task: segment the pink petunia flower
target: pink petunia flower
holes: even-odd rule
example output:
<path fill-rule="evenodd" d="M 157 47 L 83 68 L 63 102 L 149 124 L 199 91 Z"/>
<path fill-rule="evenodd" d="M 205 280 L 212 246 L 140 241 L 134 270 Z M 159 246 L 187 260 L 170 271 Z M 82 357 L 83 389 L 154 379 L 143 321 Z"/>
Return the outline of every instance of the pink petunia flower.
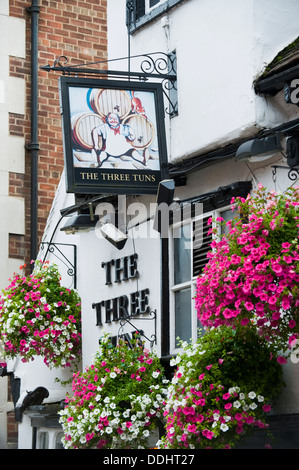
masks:
<path fill-rule="evenodd" d="M 271 410 L 271 405 L 269 405 L 265 404 L 263 407 L 263 411 L 266 412 L 270 412 Z"/>
<path fill-rule="evenodd" d="M 280 364 L 285 364 L 287 363 L 287 359 L 286 358 L 282 356 L 278 356 L 277 358 L 277 362 Z"/>

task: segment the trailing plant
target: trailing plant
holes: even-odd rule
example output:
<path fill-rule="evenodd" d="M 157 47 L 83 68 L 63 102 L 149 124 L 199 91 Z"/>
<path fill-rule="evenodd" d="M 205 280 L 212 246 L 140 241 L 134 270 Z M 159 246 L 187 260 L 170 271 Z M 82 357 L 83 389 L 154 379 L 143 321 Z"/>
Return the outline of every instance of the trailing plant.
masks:
<path fill-rule="evenodd" d="M 164 378 L 163 371 L 159 360 L 155 352 L 146 350 L 138 339 L 133 340 L 130 348 L 124 340 L 120 339 L 116 347 L 112 346 L 109 335 L 105 334 L 102 339 L 100 347 L 94 358 L 94 363 L 86 368 L 85 372 L 74 374 L 73 381 L 73 395 L 67 395 L 65 408 L 60 412 L 60 419 L 64 432 L 63 444 L 66 449 L 83 448 L 142 448 L 147 447 L 151 430 L 155 429 L 163 414 L 163 403 L 166 393 L 166 385 L 168 381 Z"/>
<path fill-rule="evenodd" d="M 160 448 L 176 449 L 181 448 L 230 448 L 236 446 L 240 438 L 245 437 L 256 427 L 268 429 L 267 416 L 283 385 L 281 365 L 274 358 L 270 359 L 269 344 L 259 337 L 253 328 L 243 327 L 236 330 L 226 326 L 219 326 L 208 331 L 194 343 L 181 342 L 182 350 L 171 363 L 177 367 L 168 390 L 164 414 L 167 421 L 165 427 L 165 434 L 158 444 Z"/>
<path fill-rule="evenodd" d="M 218 241 L 213 240 L 208 262 L 202 274 L 197 278 L 197 289 L 195 301 L 199 320 L 204 327 L 253 323 L 261 336 L 267 339 L 281 363 L 285 362 L 298 337 L 299 329 L 298 315 L 299 303 L 298 289 L 299 283 L 298 223 L 299 211 L 299 188 L 291 188 L 283 194 L 268 191 L 260 184 L 254 196 L 232 200 L 232 209 L 237 212 L 236 216 L 226 224 L 230 231 Z M 224 222 L 218 220 L 216 224 L 217 228 Z"/>
<path fill-rule="evenodd" d="M 27 276 L 15 273 L 11 279 L 9 286 L 0 293 L 0 344 L 5 360 L 21 357 L 22 362 L 34 361 L 35 356 L 42 356 L 46 365 L 50 368 L 71 366 L 74 361 L 80 360 L 81 348 L 81 316 L 80 297 L 76 291 L 62 286 L 59 272 L 57 266 L 36 261 L 33 272 Z"/>

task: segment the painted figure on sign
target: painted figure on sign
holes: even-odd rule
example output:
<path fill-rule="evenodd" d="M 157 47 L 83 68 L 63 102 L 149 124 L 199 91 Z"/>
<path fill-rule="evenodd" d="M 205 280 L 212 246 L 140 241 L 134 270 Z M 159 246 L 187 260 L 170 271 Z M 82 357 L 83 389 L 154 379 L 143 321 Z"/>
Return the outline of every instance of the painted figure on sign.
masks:
<path fill-rule="evenodd" d="M 135 97 L 135 92 L 133 91 L 130 92 L 131 96 L 131 104 L 132 112 L 138 114 L 139 114 L 147 118 L 146 114 L 141 101 L 138 97 Z"/>
<path fill-rule="evenodd" d="M 145 152 L 141 157 L 139 152 L 131 146 L 131 142 L 133 142 L 135 138 L 135 134 L 131 126 L 122 124 L 118 114 L 114 113 L 109 113 L 106 117 L 105 122 L 92 130 L 92 140 L 93 144 L 92 155 L 97 162 L 99 167 L 110 157 L 121 158 L 126 157 L 130 157 L 141 163 L 146 164 Z"/>

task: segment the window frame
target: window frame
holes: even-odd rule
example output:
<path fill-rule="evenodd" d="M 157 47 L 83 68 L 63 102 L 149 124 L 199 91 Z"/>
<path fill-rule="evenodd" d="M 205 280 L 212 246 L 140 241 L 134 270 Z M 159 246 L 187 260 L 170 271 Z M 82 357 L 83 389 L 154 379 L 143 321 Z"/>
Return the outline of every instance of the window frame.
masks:
<path fill-rule="evenodd" d="M 127 25 L 129 33 L 132 34 L 136 31 L 167 12 L 174 7 L 181 3 L 185 2 L 187 0 L 161 0 L 158 5 L 153 6 L 149 11 L 146 11 L 146 0 L 127 0 L 126 4 L 127 6 Z"/>
<path fill-rule="evenodd" d="M 205 219 L 211 217 L 214 219 L 221 216 L 223 212 L 231 210 L 230 203 L 221 207 L 203 212 L 201 215 L 192 218 L 184 222 L 178 222 L 172 225 L 171 229 L 170 244 L 170 270 L 171 274 L 170 285 L 170 310 L 169 327 L 170 335 L 169 339 L 170 343 L 170 354 L 176 354 L 181 350 L 176 344 L 177 339 L 176 324 L 176 313 L 175 294 L 183 289 L 190 288 L 190 310 L 189 315 L 191 315 L 191 336 L 189 340 L 197 341 L 198 336 L 198 329 L 200 325 L 197 318 L 194 302 L 194 297 L 196 293 L 196 280 L 199 274 L 193 275 L 193 241 L 191 238 L 190 256 L 191 260 L 190 265 L 190 278 L 186 281 L 175 284 L 175 243 L 173 233 L 176 229 L 186 224 L 191 224 L 191 233 L 193 233 L 192 229 L 193 223 L 201 219 Z M 219 240 L 220 234 L 218 230 L 217 236 L 213 235 L 213 239 Z M 216 224 L 213 220 L 211 228 L 216 228 Z"/>
<path fill-rule="evenodd" d="M 55 428 L 47 427 L 43 426 L 38 428 L 37 431 L 36 448 L 39 449 L 51 450 L 52 449 L 62 449 L 63 447 L 61 440 L 63 436 L 63 432 L 62 428 Z M 60 434 L 62 436 L 59 438 Z M 61 441 L 61 446 L 60 444 Z"/>
<path fill-rule="evenodd" d="M 150 3 L 151 0 L 145 0 L 145 14 L 147 14 L 154 10 L 156 8 L 157 8 L 167 1 L 168 0 L 157 0 L 157 4 L 153 5 L 151 8 Z"/>

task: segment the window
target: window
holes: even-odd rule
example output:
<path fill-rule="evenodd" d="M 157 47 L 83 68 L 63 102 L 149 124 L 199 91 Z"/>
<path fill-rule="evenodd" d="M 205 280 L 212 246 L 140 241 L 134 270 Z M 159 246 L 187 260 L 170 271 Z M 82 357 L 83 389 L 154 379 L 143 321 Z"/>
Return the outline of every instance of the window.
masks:
<path fill-rule="evenodd" d="M 185 0 L 126 0 L 127 10 L 127 23 L 130 33 L 132 33 L 152 20 L 160 16 L 164 13 Z"/>
<path fill-rule="evenodd" d="M 63 445 L 62 440 L 64 434 L 61 430 L 57 431 L 54 428 L 50 429 L 40 428 L 38 431 L 37 444 L 37 448 L 40 449 L 63 449 Z"/>
<path fill-rule="evenodd" d="M 48 449 L 49 447 L 49 433 L 44 431 L 40 431 L 42 432 L 39 432 L 39 449 Z"/>
<path fill-rule="evenodd" d="M 170 345 L 171 353 L 174 353 L 179 346 L 178 336 L 183 341 L 196 340 L 200 326 L 196 313 L 194 302 L 194 298 L 196 291 L 196 278 L 202 271 L 208 261 L 207 254 L 211 249 L 212 235 L 209 231 L 212 226 L 207 224 L 210 217 L 216 218 L 221 216 L 225 221 L 229 220 L 233 215 L 229 205 L 214 211 L 206 212 L 195 219 L 187 221 L 185 224 L 179 223 L 172 227 L 173 234 L 172 241 L 173 265 L 173 280 L 171 290 L 171 309 L 172 315 L 170 319 L 170 330 L 173 334 L 170 338 Z"/>
<path fill-rule="evenodd" d="M 57 449 L 63 449 L 62 439 L 64 435 L 64 433 L 62 432 L 60 432 L 55 435 L 55 437 L 54 448 Z"/>
<path fill-rule="evenodd" d="M 159 5 L 165 2 L 167 0 L 145 0 L 145 13 L 147 13 L 149 12 Z"/>

